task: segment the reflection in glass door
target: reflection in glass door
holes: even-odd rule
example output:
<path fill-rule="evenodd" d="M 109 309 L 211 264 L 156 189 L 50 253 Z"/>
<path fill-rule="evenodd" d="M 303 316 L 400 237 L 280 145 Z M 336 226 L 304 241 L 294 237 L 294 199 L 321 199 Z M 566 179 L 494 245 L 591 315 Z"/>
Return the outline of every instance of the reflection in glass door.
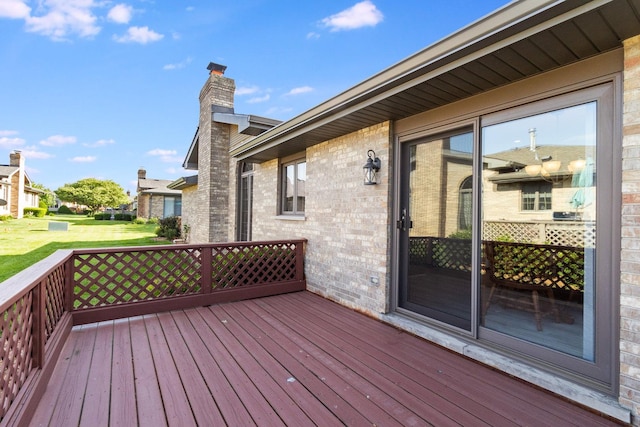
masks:
<path fill-rule="evenodd" d="M 594 300 L 596 228 L 596 101 L 486 126 L 482 130 L 483 169 L 482 174 L 482 223 L 483 259 L 481 323 L 484 327 L 507 336 L 546 347 L 588 361 L 594 361 L 595 345 Z"/>
<path fill-rule="evenodd" d="M 399 306 L 447 324 L 469 331 L 471 327 L 471 313 L 472 207 L 473 198 L 471 189 L 473 133 L 467 129 L 412 144 L 405 144 L 402 154 L 403 192 L 401 207 L 401 217 L 398 223 L 402 258 L 404 265 L 399 292 Z"/>

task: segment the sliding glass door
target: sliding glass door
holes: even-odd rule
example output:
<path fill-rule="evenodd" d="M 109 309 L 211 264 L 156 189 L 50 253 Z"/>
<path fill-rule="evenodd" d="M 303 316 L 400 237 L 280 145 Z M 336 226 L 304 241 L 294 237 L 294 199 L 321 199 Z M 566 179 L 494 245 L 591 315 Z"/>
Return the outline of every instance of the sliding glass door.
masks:
<path fill-rule="evenodd" d="M 499 348 L 606 384 L 612 384 L 611 363 L 616 351 L 612 349 L 616 328 L 612 301 L 616 293 L 615 242 L 620 240 L 612 234 L 616 213 L 615 200 L 616 186 L 612 119 L 613 85 L 607 84 L 478 117 L 472 126 L 462 126 L 400 143 L 400 192 L 397 231 L 399 246 L 398 309 Z"/>

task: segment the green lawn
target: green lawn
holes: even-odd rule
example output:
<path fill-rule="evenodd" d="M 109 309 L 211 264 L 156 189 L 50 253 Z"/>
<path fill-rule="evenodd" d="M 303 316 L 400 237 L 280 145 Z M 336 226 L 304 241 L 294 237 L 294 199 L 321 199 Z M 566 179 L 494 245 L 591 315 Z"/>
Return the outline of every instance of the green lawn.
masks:
<path fill-rule="evenodd" d="M 91 248 L 167 244 L 167 241 L 154 241 L 156 225 L 152 224 L 134 224 L 130 222 L 118 221 L 99 221 L 85 216 L 73 215 L 57 215 L 43 218 L 26 218 L 18 220 L 0 221 L 0 282 L 43 259 L 59 249 Z M 49 221 L 62 221 L 70 223 L 68 231 L 48 231 L 48 225 Z"/>

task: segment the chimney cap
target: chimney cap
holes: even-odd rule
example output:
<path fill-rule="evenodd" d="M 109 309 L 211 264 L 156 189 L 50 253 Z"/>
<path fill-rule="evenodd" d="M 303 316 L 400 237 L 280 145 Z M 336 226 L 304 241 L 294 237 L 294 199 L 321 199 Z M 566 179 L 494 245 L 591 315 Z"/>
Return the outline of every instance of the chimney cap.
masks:
<path fill-rule="evenodd" d="M 210 72 L 212 74 L 214 74 L 223 75 L 227 67 L 226 66 L 210 62 L 207 68 Z"/>

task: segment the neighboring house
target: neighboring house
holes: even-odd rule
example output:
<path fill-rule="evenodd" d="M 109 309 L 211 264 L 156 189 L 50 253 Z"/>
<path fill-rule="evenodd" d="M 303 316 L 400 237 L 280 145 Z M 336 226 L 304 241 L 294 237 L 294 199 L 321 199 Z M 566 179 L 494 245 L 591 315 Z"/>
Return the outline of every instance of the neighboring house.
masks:
<path fill-rule="evenodd" d="M 174 184 L 190 190 L 182 222 L 191 226 L 190 242 L 308 238 L 305 256 L 305 274 L 309 290 L 621 420 L 640 422 L 640 116 L 640 1 L 632 0 L 573 1 L 523 0 L 512 3 L 291 120 L 278 124 L 233 113 L 234 81 L 223 75 L 224 67 L 210 64 L 211 74 L 200 94 L 200 124 L 185 161 L 185 167 L 198 169 L 198 175 Z M 375 185 L 362 185 L 369 156 L 381 159 Z"/>
<path fill-rule="evenodd" d="M 0 165 L 0 216 L 6 215 L 10 215 L 14 218 L 22 218 L 24 215 L 24 208 L 31 207 L 39 207 L 39 197 L 44 191 L 31 187 L 32 183 L 25 170 L 25 159 L 20 151 L 14 151 L 10 156 L 10 165 Z"/>
<path fill-rule="evenodd" d="M 182 194 L 181 190 L 171 189 L 167 187 L 172 181 L 171 180 L 151 179 L 146 178 L 146 170 L 139 168 L 138 173 L 137 196 L 137 217 L 146 219 L 155 218 L 161 219 L 172 216 L 178 216 L 182 215 Z"/>

